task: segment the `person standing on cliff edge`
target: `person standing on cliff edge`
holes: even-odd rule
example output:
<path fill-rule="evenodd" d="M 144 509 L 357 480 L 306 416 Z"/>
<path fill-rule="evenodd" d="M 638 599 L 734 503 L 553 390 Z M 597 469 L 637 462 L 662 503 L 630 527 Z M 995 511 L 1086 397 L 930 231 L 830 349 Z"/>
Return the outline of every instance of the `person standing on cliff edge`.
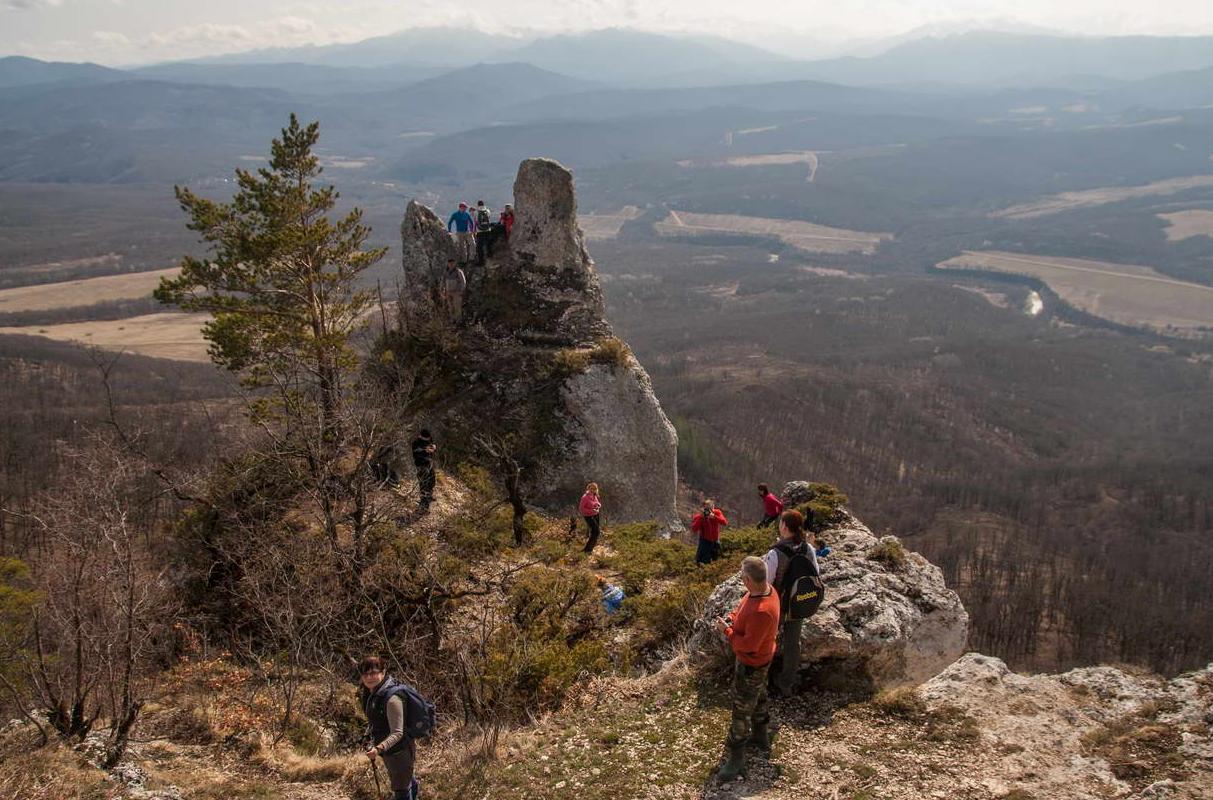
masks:
<path fill-rule="evenodd" d="M 727 617 L 718 618 L 716 624 L 727 639 L 735 655 L 732 694 L 732 717 L 726 740 L 725 759 L 718 772 L 718 778 L 722 783 L 733 780 L 743 771 L 746 745 L 751 743 L 769 755 L 771 745 L 769 728 L 768 697 L 768 672 L 776 650 L 776 641 L 780 617 L 780 599 L 768 582 L 766 563 L 760 558 L 749 556 L 741 562 L 741 576 L 747 592 L 734 612 Z"/>
<path fill-rule="evenodd" d="M 597 483 L 590 481 L 579 503 L 579 512 L 585 519 L 589 536 L 583 551 L 588 554 L 592 552 L 597 543 L 600 533 L 600 517 L 602 504 L 599 495 L 599 488 Z"/>
<path fill-rule="evenodd" d="M 453 212 L 448 221 L 448 232 L 452 232 L 455 240 L 457 257 L 459 261 L 459 266 L 465 266 L 475 258 L 476 249 L 475 234 L 477 225 L 475 219 L 468 209 L 467 203 L 461 201 L 457 211 Z"/>

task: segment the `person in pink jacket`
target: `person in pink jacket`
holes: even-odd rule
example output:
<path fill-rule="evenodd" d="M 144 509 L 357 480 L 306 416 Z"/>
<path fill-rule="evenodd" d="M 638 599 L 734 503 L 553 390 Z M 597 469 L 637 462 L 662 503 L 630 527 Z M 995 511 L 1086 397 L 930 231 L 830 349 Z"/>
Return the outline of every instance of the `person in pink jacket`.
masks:
<path fill-rule="evenodd" d="M 584 549 L 587 554 L 592 552 L 600 535 L 600 522 L 601 502 L 597 483 L 589 482 L 579 504 L 579 512 L 586 521 L 589 537 Z"/>

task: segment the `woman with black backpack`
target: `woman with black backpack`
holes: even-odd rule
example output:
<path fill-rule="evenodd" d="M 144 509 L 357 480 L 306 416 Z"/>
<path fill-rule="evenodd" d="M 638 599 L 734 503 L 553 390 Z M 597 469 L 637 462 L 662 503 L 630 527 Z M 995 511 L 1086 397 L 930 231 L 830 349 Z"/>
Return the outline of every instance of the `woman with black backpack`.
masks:
<path fill-rule="evenodd" d="M 415 742 L 406 730 L 408 710 L 406 704 L 405 685 L 398 683 L 387 674 L 383 659 L 371 656 L 362 659 L 359 665 L 360 676 L 359 701 L 367 717 L 370 729 L 372 745 L 365 753 L 374 769 L 374 761 L 377 757 L 382 760 L 389 776 L 393 800 L 417 800 L 419 784 L 414 776 Z"/>
<path fill-rule="evenodd" d="M 803 618 L 793 619 L 789 611 L 792 605 L 788 600 L 788 585 L 786 580 L 789 566 L 794 558 L 806 559 L 815 577 L 820 575 L 819 567 L 814 550 L 806 540 L 803 515 L 797 510 L 787 510 L 780 516 L 778 540 L 765 556 L 769 582 L 780 596 L 781 604 L 781 621 L 778 650 L 779 666 L 778 671 L 773 673 L 773 685 L 777 695 L 786 696 L 792 693 L 798 677 L 800 654 L 800 641 Z"/>

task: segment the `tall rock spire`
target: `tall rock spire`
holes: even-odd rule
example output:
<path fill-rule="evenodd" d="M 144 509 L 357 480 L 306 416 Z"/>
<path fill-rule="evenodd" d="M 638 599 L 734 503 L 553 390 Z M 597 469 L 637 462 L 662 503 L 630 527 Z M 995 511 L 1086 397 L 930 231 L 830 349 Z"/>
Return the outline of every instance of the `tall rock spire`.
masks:
<path fill-rule="evenodd" d="M 554 160 L 530 159 L 521 163 L 514 186 L 515 223 L 509 242 L 500 244 L 484 266 L 468 265 L 463 319 L 457 324 L 443 319 L 439 300 L 443 266 L 456 252 L 441 218 L 416 201 L 409 203 L 402 224 L 403 280 L 400 307 L 402 333 L 413 341 L 412 352 L 423 354 L 420 380 L 431 386 L 420 412 L 455 457 L 491 465 L 486 445 L 490 439 L 522 466 L 527 500 L 557 513 L 571 514 L 586 483 L 596 481 L 601 486 L 607 521 L 655 520 L 667 528 L 677 525 L 675 505 L 677 436 L 654 394 L 647 374 L 624 343 L 615 338 L 606 317 L 598 277 L 577 224 L 573 174 Z"/>

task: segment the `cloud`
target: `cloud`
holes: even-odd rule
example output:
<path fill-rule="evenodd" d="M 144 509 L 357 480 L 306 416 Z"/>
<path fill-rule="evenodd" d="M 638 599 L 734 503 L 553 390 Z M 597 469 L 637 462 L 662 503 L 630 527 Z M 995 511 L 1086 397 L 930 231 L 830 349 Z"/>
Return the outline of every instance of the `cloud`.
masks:
<path fill-rule="evenodd" d="M 23 11 L 44 8 L 57 7 L 63 4 L 63 0 L 3 0 L 0 6 L 8 10 Z"/>

